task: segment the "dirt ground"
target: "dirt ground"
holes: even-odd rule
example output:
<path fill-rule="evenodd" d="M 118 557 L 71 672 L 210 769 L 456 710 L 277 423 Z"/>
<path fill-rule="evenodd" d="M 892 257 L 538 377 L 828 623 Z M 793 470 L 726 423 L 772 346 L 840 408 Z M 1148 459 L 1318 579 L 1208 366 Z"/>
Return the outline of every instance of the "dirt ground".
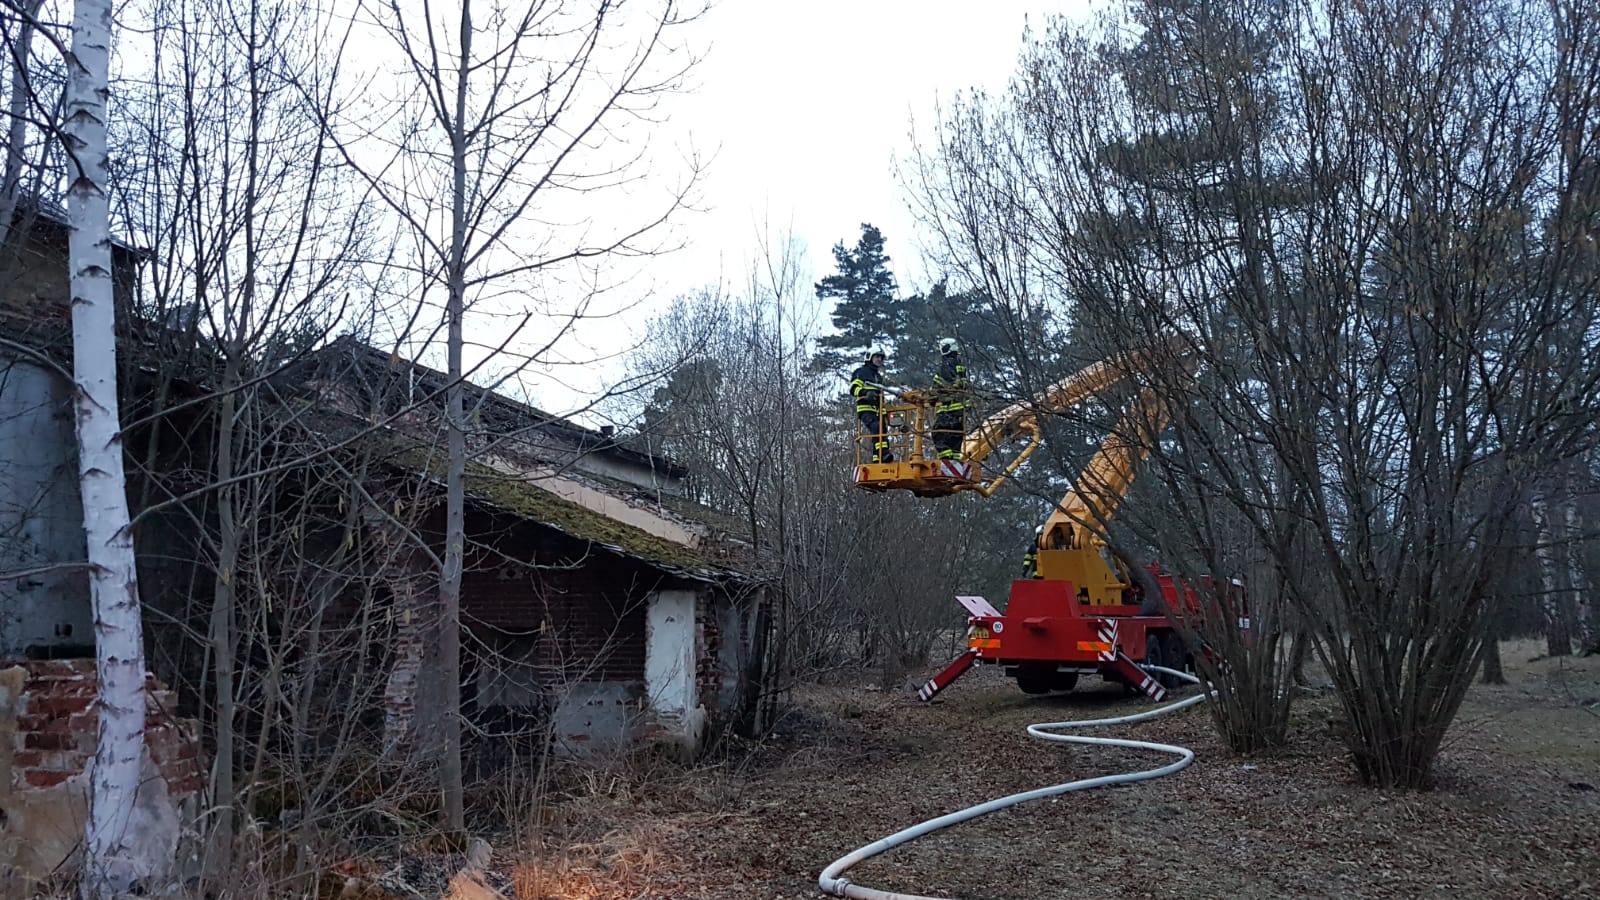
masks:
<path fill-rule="evenodd" d="M 1447 740 L 1432 792 L 1380 792 L 1361 787 L 1328 728 L 1335 701 L 1325 690 L 1297 702 L 1293 741 L 1278 753 L 1247 758 L 1228 753 L 1215 737 L 1203 707 L 1104 733 L 1185 744 L 1196 750 L 1197 763 L 1171 778 L 1037 801 L 928 836 L 850 871 L 851 881 L 881 889 L 959 898 L 1168 897 L 1585 897 L 1600 891 L 1600 658 L 1533 659 L 1541 647 L 1532 642 L 1504 645 L 1508 686 L 1475 686 Z M 923 706 L 905 692 L 855 687 L 815 688 L 758 751 L 686 772 L 632 773 L 597 779 L 553 809 L 537 830 L 495 850 L 517 898 L 815 898 L 819 870 L 839 856 L 911 824 L 998 796 L 1080 778 L 1163 764 L 1171 758 L 1109 748 L 1045 745 L 1024 735 L 1027 723 L 1127 714 L 1145 705 L 1097 682 L 1064 697 L 1028 698 L 992 669 L 968 675 L 934 705 Z"/>

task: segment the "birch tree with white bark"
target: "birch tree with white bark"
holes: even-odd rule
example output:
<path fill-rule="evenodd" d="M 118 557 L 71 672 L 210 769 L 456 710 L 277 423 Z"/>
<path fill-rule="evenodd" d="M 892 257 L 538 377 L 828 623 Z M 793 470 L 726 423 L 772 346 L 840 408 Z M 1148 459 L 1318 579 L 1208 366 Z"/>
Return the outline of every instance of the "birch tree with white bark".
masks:
<path fill-rule="evenodd" d="M 117 388 L 116 331 L 108 193 L 109 172 L 107 134 L 112 8 L 110 0 L 76 0 L 62 136 L 69 158 L 68 205 L 76 418 L 89 581 L 95 622 L 99 731 L 92 777 L 81 895 L 88 900 L 126 895 L 154 861 L 135 859 L 132 820 L 140 775 L 145 713 L 142 621 L 126 493 Z"/>

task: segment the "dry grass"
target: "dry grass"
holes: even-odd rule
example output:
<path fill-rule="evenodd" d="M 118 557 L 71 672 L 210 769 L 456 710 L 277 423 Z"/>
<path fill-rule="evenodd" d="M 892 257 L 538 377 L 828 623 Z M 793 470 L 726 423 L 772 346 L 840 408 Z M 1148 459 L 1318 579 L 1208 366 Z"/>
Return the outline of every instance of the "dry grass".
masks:
<path fill-rule="evenodd" d="M 1196 766 L 1168 780 L 1065 797 L 1008 811 L 924 839 L 854 870 L 851 877 L 874 887 L 947 896 L 1040 900 L 1064 897 L 1574 897 L 1600 891 L 1600 793 L 1584 786 L 1600 786 L 1600 659 L 1532 660 L 1536 643 L 1506 646 L 1507 687 L 1475 687 L 1440 760 L 1437 789 L 1426 793 L 1379 793 L 1360 786 L 1326 725 L 1337 709 L 1331 694 L 1313 693 L 1297 705 L 1293 742 L 1282 752 L 1248 759 L 1228 754 L 1199 710 L 1126 729 L 1127 734 L 1189 744 L 1199 753 Z M 1119 714 L 1141 705 L 1094 685 L 1067 697 L 1027 698 L 989 671 L 958 684 L 942 703 L 927 708 L 898 693 L 846 686 L 815 688 L 804 695 L 805 708 L 746 763 L 652 777 L 621 790 L 609 784 L 565 802 L 534 845 L 506 854 L 520 859 L 511 872 L 518 900 L 608 898 L 814 898 L 816 873 L 833 858 L 914 822 L 1012 791 L 1149 764 L 1148 758 L 1115 749 L 1045 747 L 1023 736 L 1027 722 Z"/>
<path fill-rule="evenodd" d="M 1519 641 L 1503 648 L 1509 685 L 1474 687 L 1439 757 L 1436 789 L 1425 793 L 1379 792 L 1360 786 L 1330 726 L 1339 709 L 1330 690 L 1313 691 L 1297 702 L 1289 747 L 1251 758 L 1228 753 L 1199 709 L 1123 729 L 1121 733 L 1192 746 L 1197 764 L 1171 779 L 1067 796 L 1009 810 L 930 836 L 851 871 L 852 879 L 877 888 L 952 897 L 1042 900 L 1066 897 L 1420 897 L 1560 898 L 1595 895 L 1600 881 L 1600 658 L 1539 659 L 1540 643 Z M 1029 740 L 1022 729 L 1030 722 L 1119 715 L 1143 706 L 1116 687 L 1092 683 L 1070 695 L 1030 699 L 990 669 L 966 678 L 934 706 L 870 687 L 872 678 L 803 690 L 800 705 L 761 745 L 688 771 L 658 763 L 565 769 L 516 827 L 501 836 L 488 882 L 513 900 L 724 900 L 818 898 L 815 876 L 832 859 L 907 825 L 1006 793 L 1153 764 L 1151 757 L 1112 748 L 1050 747 Z M 455 868 L 452 854 L 426 859 L 419 853 L 378 884 L 409 884 L 410 888 L 371 896 L 421 898 Z"/>
<path fill-rule="evenodd" d="M 679 873 L 674 848 L 682 844 L 686 836 L 677 828 L 668 824 L 635 823 L 606 833 L 596 841 L 574 844 L 555 854 L 537 856 L 513 866 L 510 871 L 513 895 L 518 900 L 628 900 L 642 895 Z"/>

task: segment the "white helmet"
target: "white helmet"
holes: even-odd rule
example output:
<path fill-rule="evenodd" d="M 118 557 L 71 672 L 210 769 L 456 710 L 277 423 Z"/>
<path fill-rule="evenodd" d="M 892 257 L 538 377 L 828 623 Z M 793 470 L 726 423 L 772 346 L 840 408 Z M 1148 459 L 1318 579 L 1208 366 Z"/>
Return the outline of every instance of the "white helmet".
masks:
<path fill-rule="evenodd" d="M 958 353 L 960 349 L 958 341 L 954 338 L 949 337 L 939 338 L 938 345 L 939 351 L 941 355 L 948 355 Z"/>
<path fill-rule="evenodd" d="M 1035 536 L 1041 536 L 1044 534 L 1045 526 L 1043 525 L 1038 525 L 1035 530 Z"/>

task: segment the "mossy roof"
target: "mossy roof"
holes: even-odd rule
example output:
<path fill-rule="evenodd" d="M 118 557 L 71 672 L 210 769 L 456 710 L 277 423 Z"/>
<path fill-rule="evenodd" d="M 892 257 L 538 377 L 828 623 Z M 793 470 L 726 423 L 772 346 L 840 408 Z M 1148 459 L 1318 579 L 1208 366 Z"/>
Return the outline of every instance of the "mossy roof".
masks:
<path fill-rule="evenodd" d="M 620 555 L 635 558 L 672 574 L 707 581 L 749 580 L 749 575 L 714 563 L 694 548 L 656 535 L 566 499 L 542 487 L 536 482 L 469 460 L 464 479 L 464 492 L 474 501 L 554 529 L 572 537 Z M 386 428 L 359 442 L 380 452 L 386 464 L 439 481 L 445 476 L 445 458 L 441 451 Z"/>

